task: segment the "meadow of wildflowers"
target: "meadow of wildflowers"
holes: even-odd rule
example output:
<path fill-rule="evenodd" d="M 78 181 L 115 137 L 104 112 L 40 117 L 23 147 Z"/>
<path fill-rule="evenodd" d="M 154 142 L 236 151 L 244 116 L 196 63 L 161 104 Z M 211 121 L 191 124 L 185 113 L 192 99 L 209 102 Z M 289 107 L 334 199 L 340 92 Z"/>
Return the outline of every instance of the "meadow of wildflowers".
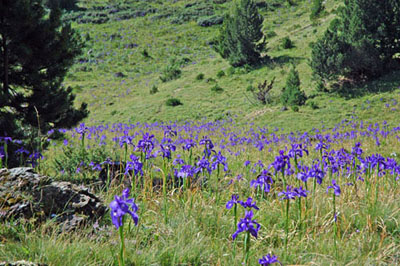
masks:
<path fill-rule="evenodd" d="M 331 129 L 285 134 L 276 129 L 237 124 L 232 120 L 213 122 L 111 124 L 90 126 L 83 124 L 72 130 L 63 130 L 66 140 L 55 142 L 39 161 L 39 157 L 21 153 L 21 164 L 30 164 L 41 172 L 77 183 L 83 182 L 97 192 L 110 207 L 110 216 L 105 216 L 94 226 L 89 225 L 81 230 L 66 234 L 56 232 L 57 225 L 51 223 L 26 231 L 26 225 L 16 227 L 15 221 L 5 221 L 1 235 L 10 234 L 19 241 L 7 239 L 2 245 L 1 258 L 28 258 L 56 264 L 66 256 L 70 256 L 70 262 L 75 264 L 86 260 L 90 264 L 185 264 L 238 264 L 245 262 L 249 265 L 268 265 L 270 261 L 284 264 L 344 264 L 353 262 L 379 264 L 393 264 L 398 262 L 398 224 L 400 217 L 397 197 L 400 172 L 396 151 L 399 146 L 400 127 L 388 125 L 385 121 L 381 124 L 368 124 L 362 121 L 345 120 Z M 15 140 L 2 138 L 2 163 L 6 163 L 6 142 Z M 99 184 L 99 174 L 106 171 L 108 182 Z M 67 169 L 60 167 L 56 160 L 62 160 Z M 47 141 L 52 142 L 51 131 Z M 110 169 L 118 173 L 110 175 Z M 116 169 L 109 167 L 117 163 Z"/>

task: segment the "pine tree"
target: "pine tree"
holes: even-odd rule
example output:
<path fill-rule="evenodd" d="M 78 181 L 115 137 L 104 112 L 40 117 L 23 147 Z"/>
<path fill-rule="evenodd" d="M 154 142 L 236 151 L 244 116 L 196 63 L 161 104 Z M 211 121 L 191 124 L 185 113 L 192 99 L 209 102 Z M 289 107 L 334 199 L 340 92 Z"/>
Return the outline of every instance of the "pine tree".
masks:
<path fill-rule="evenodd" d="M 303 91 L 301 91 L 300 86 L 300 80 L 298 71 L 296 70 L 294 66 L 292 66 L 286 81 L 285 87 L 282 92 L 281 97 L 281 103 L 285 106 L 290 106 L 293 110 L 297 110 L 299 106 L 303 105 L 306 101 L 306 97 Z"/>
<path fill-rule="evenodd" d="M 315 76 L 323 76 L 322 69 L 327 70 L 332 73 L 322 78 L 334 79 L 341 76 L 355 80 L 364 80 L 377 77 L 388 71 L 398 67 L 398 62 L 393 56 L 400 51 L 400 42 L 397 40 L 400 35 L 400 1 L 396 0 L 374 1 L 376 0 L 345 0 L 345 5 L 339 11 L 339 18 L 333 27 L 331 26 L 324 35 L 313 47 L 311 65 Z"/>
<path fill-rule="evenodd" d="M 237 0 L 233 2 L 232 14 L 225 16 L 224 24 L 221 29 L 219 40 L 219 44 L 217 49 L 223 58 L 227 58 L 231 65 L 236 66 L 241 66 L 247 64 L 257 64 L 260 60 L 261 53 L 264 49 L 265 45 L 265 39 L 262 30 L 263 17 L 259 14 L 255 3 L 251 0 Z"/>
<path fill-rule="evenodd" d="M 0 5 L 0 82 L 1 86 L 0 93 L 0 137 L 5 135 L 23 139 L 33 139 L 32 135 L 37 134 L 39 128 L 42 134 L 53 128 L 74 126 L 82 119 L 87 116 L 86 104 L 82 104 L 78 110 L 74 108 L 73 103 L 75 96 L 71 93 L 72 89 L 63 87 L 62 83 L 67 70 L 73 63 L 74 58 L 81 53 L 82 45 L 78 36 L 69 25 L 64 25 L 61 21 L 61 13 L 60 9 L 53 9 L 48 15 L 40 0 L 1 0 Z"/>

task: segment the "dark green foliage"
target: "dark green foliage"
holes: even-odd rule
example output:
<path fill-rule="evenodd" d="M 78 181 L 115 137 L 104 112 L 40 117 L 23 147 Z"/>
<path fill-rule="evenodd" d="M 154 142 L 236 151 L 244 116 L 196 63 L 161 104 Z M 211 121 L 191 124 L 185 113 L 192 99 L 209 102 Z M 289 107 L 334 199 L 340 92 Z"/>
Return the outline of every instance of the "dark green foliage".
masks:
<path fill-rule="evenodd" d="M 400 2 L 396 0 L 379 1 L 369 0 L 346 0 L 344 8 L 338 9 L 339 19 L 332 22 L 322 38 L 313 45 L 311 65 L 315 77 L 325 82 L 336 79 L 341 76 L 354 81 L 364 81 L 369 79 L 378 77 L 384 73 L 398 67 L 398 62 L 394 57 L 400 50 L 400 43 L 398 39 L 400 35 Z"/>
<path fill-rule="evenodd" d="M 203 80 L 204 78 L 204 74 L 203 73 L 199 73 L 196 77 L 196 80 L 200 81 L 198 80 Z"/>
<path fill-rule="evenodd" d="M 227 75 L 230 76 L 234 75 L 235 73 L 236 72 L 234 67 L 229 67 L 227 70 Z"/>
<path fill-rule="evenodd" d="M 255 90 L 254 86 L 250 84 L 249 86 L 248 84 L 248 88 L 247 86 L 246 91 L 251 92 L 255 91 Z"/>
<path fill-rule="evenodd" d="M 259 14 L 255 3 L 251 0 L 237 0 L 233 2 L 233 8 L 231 13 L 225 17 L 223 26 L 222 26 L 218 42 L 216 49 L 222 57 L 228 59 L 228 60 L 232 66 L 241 66 L 247 64 L 256 64 L 260 62 L 261 53 L 265 48 L 265 38 L 262 32 L 263 17 Z"/>
<path fill-rule="evenodd" d="M 179 99 L 175 98 L 169 98 L 168 100 L 167 98 L 166 105 L 169 106 L 174 107 L 176 106 L 183 105 L 181 101 Z"/>
<path fill-rule="evenodd" d="M 93 170 L 93 166 L 90 166 L 90 163 L 99 164 L 105 161 L 109 157 L 109 153 L 105 150 L 104 146 L 96 146 L 92 147 L 89 151 L 85 149 L 78 149 L 75 147 L 64 146 L 61 153 L 57 154 L 53 161 L 53 166 L 58 173 L 64 173 L 69 179 L 73 179 L 81 173 L 82 173 L 86 176 L 89 172 L 96 176 L 99 175 Z M 92 177 L 91 175 L 86 177 Z M 78 167 L 80 169 L 77 171 Z"/>
<path fill-rule="evenodd" d="M 221 93 L 225 90 L 218 85 L 219 84 L 215 84 L 212 88 L 211 86 L 211 91 L 218 93 Z"/>
<path fill-rule="evenodd" d="M 184 8 L 176 10 L 176 9 L 172 11 L 172 14 L 171 23 L 178 24 L 182 24 L 189 21 L 196 21 L 200 19 L 200 18 L 209 17 L 209 18 L 214 16 L 215 14 L 214 7 L 210 3 L 198 1 L 193 3 L 186 4 Z M 216 16 L 213 20 L 217 20 Z"/>
<path fill-rule="evenodd" d="M 293 66 L 290 71 L 286 81 L 285 87 L 282 92 L 281 97 L 281 102 L 284 106 L 288 106 L 292 108 L 292 110 L 295 110 L 295 107 L 300 106 L 304 104 L 306 100 L 306 97 L 303 91 L 300 90 L 300 80 L 298 72 L 295 68 L 294 66 Z"/>
<path fill-rule="evenodd" d="M 207 27 L 215 25 L 222 24 L 224 19 L 224 18 L 220 16 L 214 15 L 215 16 L 200 17 L 197 21 L 198 26 Z"/>
<path fill-rule="evenodd" d="M 294 45 L 292 41 L 289 37 L 286 37 L 281 40 L 281 44 L 283 49 L 290 49 L 294 47 Z"/>
<path fill-rule="evenodd" d="M 322 11 L 323 11 L 324 7 L 322 3 L 324 1 L 320 0 L 313 0 L 313 1 L 311 9 L 310 19 L 312 20 L 318 17 Z"/>
<path fill-rule="evenodd" d="M 139 17 L 143 17 L 149 14 L 153 14 L 158 11 L 149 1 L 137 2 L 134 3 L 118 1 L 119 2 L 110 3 L 106 5 L 99 3 L 95 3 L 88 8 L 81 9 L 65 14 L 63 19 L 67 21 L 74 21 L 78 23 L 78 24 L 87 23 L 101 24 L 110 21 L 118 21 L 130 19 Z"/>
<path fill-rule="evenodd" d="M 159 93 L 158 87 L 155 85 L 154 84 L 150 90 L 150 94 L 152 94 L 152 95 L 157 93 L 158 91 Z"/>
<path fill-rule="evenodd" d="M 221 70 L 217 72 L 217 77 L 220 78 L 224 76 L 225 76 L 225 72 L 222 70 Z"/>
<path fill-rule="evenodd" d="M 76 5 L 78 1 L 76 0 L 47 0 L 46 5 L 48 8 L 52 9 L 59 8 L 69 10 L 73 10 L 77 8 L 77 5 Z"/>
<path fill-rule="evenodd" d="M 68 68 L 74 63 L 74 58 L 81 53 L 82 45 L 79 37 L 70 26 L 61 22 L 61 9 L 54 9 L 47 15 L 41 0 L 9 0 L 0 2 L 0 80 L 2 86 L 0 92 L 0 136 L 8 135 L 25 140 L 32 146 L 36 136 L 44 133 L 53 128 L 71 127 L 87 116 L 86 104 L 82 104 L 79 110 L 73 107 L 74 97 L 71 88 L 63 88 L 62 83 Z"/>
<path fill-rule="evenodd" d="M 310 101 L 308 102 L 307 103 L 308 107 L 309 106 L 314 110 L 319 109 L 319 108 L 318 104 L 314 101 Z"/>
<path fill-rule="evenodd" d="M 269 31 L 265 34 L 266 39 L 267 38 L 272 38 L 276 36 L 277 36 L 276 32 L 272 30 L 271 30 Z"/>
<path fill-rule="evenodd" d="M 160 80 L 163 82 L 172 81 L 170 80 L 178 79 L 181 75 L 180 65 L 178 61 L 174 58 L 172 60 L 171 58 L 169 65 L 166 66 L 162 71 L 162 75 L 160 76 Z"/>
<path fill-rule="evenodd" d="M 143 57 L 147 58 L 151 58 L 151 57 L 148 52 L 146 48 L 144 48 L 142 52 Z"/>

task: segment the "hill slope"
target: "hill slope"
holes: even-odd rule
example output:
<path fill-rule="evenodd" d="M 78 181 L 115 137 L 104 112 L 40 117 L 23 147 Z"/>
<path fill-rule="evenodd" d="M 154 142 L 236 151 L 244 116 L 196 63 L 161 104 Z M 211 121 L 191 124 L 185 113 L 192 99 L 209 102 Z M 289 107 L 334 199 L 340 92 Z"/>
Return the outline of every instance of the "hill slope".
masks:
<path fill-rule="evenodd" d="M 360 89 L 364 95 L 347 99 L 337 94 L 317 92 L 311 78 L 311 70 L 308 64 L 310 53 L 310 44 L 320 36 L 335 16 L 334 12 L 340 2 L 330 0 L 326 2 L 325 14 L 318 20 L 311 23 L 309 18 L 311 5 L 308 1 L 299 1 L 295 6 L 289 7 L 276 1 L 270 1 L 266 8 L 260 0 L 260 11 L 264 17 L 264 32 L 268 37 L 268 54 L 271 58 L 270 62 L 256 69 L 240 68 L 233 68 L 213 50 L 212 44 L 219 31 L 219 25 L 208 27 L 200 27 L 197 22 L 212 17 L 222 18 L 224 12 L 228 10 L 230 3 L 214 4 L 221 1 L 136 1 L 119 2 L 113 1 L 83 1 L 79 3 L 81 11 L 71 13 L 66 16 L 87 41 L 87 47 L 84 54 L 69 72 L 65 83 L 72 86 L 78 95 L 78 100 L 88 102 L 90 111 L 89 123 L 106 122 L 197 120 L 203 118 L 214 120 L 223 118 L 228 115 L 233 116 L 239 121 L 252 121 L 258 124 L 266 124 L 292 130 L 307 130 L 313 127 L 319 127 L 323 124 L 329 127 L 345 118 L 355 116 L 372 122 L 384 120 L 392 121 L 396 119 L 399 96 L 395 91 L 399 83 L 396 73 L 391 74 Z M 307 106 L 301 107 L 299 112 L 281 111 L 282 107 L 279 103 L 279 95 L 292 62 L 299 71 L 303 89 L 309 97 Z M 245 90 L 250 85 L 255 86 L 266 79 L 270 80 L 276 76 L 276 80 L 272 94 L 273 104 L 265 106 L 258 103 L 250 92 Z M 181 76 L 177 79 L 163 83 L 160 79 L 163 70 L 169 65 L 172 58 L 176 58 L 180 62 Z M 296 47 L 289 49 L 283 49 L 281 44 L 283 37 L 290 37 Z M 183 105 L 174 107 L 166 106 L 166 100 L 172 97 L 180 99 Z M 210 89 L 217 85 L 222 88 L 222 92 L 215 92 Z M 150 95 L 150 90 L 154 85 L 159 91 Z M 199 80 L 195 79 L 199 74 L 203 74 L 205 79 Z M 217 77 L 217 72 L 225 72 L 224 76 Z"/>

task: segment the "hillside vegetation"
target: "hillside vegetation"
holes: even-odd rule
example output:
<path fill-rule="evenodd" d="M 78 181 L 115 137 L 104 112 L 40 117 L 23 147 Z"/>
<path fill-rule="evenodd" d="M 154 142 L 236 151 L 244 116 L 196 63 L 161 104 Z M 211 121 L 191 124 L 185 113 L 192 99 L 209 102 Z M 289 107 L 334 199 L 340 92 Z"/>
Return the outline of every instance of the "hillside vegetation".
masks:
<path fill-rule="evenodd" d="M 268 54 L 271 58 L 270 62 L 251 70 L 247 67 L 233 68 L 215 52 L 212 46 L 221 26 L 201 27 L 198 22 L 210 17 L 221 17 L 229 8 L 230 2 L 215 4 L 219 1 L 125 1 L 125 5 L 104 1 L 80 1 L 79 6 L 89 8 L 85 11 L 74 12 L 67 15 L 86 41 L 87 47 L 84 54 L 70 71 L 65 83 L 72 86 L 77 94 L 79 100 L 88 102 L 91 113 L 88 122 L 168 121 L 200 119 L 217 120 L 228 116 L 237 117 L 237 121 L 253 121 L 258 124 L 266 124 L 290 130 L 305 130 L 323 125 L 331 126 L 345 118 L 354 116 L 373 122 L 380 120 L 394 121 L 396 114 L 392 109 L 398 109 L 393 102 L 398 102 L 398 73 L 390 74 L 361 88 L 355 88 L 352 96 L 335 91 L 328 93 L 319 92 L 311 77 L 311 70 L 309 66 L 310 52 L 310 44 L 321 35 L 334 17 L 336 8 L 340 5 L 340 1 L 326 1 L 325 8 L 320 18 L 310 22 L 311 2 L 298 0 L 296 5 L 289 7 L 282 1 L 271 1 L 266 6 L 260 5 L 260 12 L 264 17 L 264 33 L 267 37 Z M 300 108 L 299 112 L 288 111 L 282 112 L 279 97 L 292 63 L 296 64 L 300 76 L 301 86 L 309 98 L 305 106 Z M 265 81 L 276 77 L 271 97 L 272 103 L 265 106 L 261 105 L 247 89 L 250 85 L 254 87 Z M 164 70 L 170 65 L 173 58 L 181 71 L 180 77 L 163 83 L 160 79 Z M 176 107 L 165 106 L 168 98 L 179 98 L 182 104 Z M 282 40 L 288 37 L 293 43 L 293 48 L 283 49 Z M 223 90 L 218 92 L 211 89 L 217 85 Z M 153 94 L 149 92 L 153 87 L 157 87 L 158 92 Z M 204 79 L 195 79 L 202 74 Z M 96 22 L 101 24 L 85 23 L 85 22 Z M 225 75 L 217 74 L 223 71 Z"/>

